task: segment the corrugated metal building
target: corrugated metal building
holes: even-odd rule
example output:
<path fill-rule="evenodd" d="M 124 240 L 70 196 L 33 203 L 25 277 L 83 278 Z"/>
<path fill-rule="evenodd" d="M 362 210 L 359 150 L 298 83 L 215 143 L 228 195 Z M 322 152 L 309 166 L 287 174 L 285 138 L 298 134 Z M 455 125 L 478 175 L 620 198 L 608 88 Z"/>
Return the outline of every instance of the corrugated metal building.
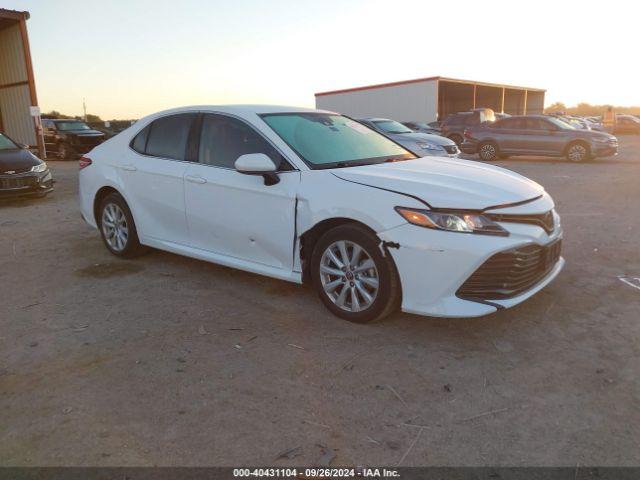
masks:
<path fill-rule="evenodd" d="M 356 117 L 387 117 L 400 121 L 432 121 L 444 119 L 448 114 L 470 110 L 476 108 L 490 108 L 497 112 L 512 114 L 542 113 L 544 108 L 545 89 L 524 87 L 456 79 L 437 76 L 333 91 L 315 93 L 316 108 L 330 110 Z"/>
<path fill-rule="evenodd" d="M 26 21 L 29 17 L 29 13 L 10 10 L 0 9 L 0 130 L 15 140 L 33 147 L 37 145 L 42 153 L 40 136 L 37 134 L 36 121 L 31 115 L 31 107 L 38 105 L 27 32 Z"/>

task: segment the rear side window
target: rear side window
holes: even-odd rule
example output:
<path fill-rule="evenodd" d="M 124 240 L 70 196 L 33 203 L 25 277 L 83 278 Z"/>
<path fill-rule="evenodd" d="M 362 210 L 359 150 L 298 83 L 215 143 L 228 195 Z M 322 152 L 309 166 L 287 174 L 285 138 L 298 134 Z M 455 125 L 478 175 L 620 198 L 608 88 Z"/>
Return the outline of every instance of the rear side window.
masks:
<path fill-rule="evenodd" d="M 146 141 L 146 148 L 144 152 L 148 155 L 153 156 L 171 159 L 184 160 L 186 148 L 190 130 L 195 114 L 179 114 L 165 117 L 154 121 L 149 127 L 148 137 Z"/>
<path fill-rule="evenodd" d="M 136 136 L 133 141 L 131 145 L 132 148 L 139 153 L 144 154 L 145 152 L 146 144 L 150 127 L 151 126 L 147 126 L 140 132 Z"/>
<path fill-rule="evenodd" d="M 252 128 L 243 122 L 223 115 L 207 114 L 203 117 L 199 149 L 199 162 L 204 164 L 232 169 L 235 167 L 235 161 L 244 154 L 259 153 L 264 153 L 272 159 L 278 170 L 293 170 L 289 164 L 276 149 Z"/>

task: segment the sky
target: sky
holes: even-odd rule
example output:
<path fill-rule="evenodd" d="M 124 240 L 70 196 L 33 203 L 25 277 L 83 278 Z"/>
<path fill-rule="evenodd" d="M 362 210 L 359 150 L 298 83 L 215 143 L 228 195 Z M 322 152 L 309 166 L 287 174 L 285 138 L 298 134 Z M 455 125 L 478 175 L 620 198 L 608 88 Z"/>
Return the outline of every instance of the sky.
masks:
<path fill-rule="evenodd" d="M 104 119 L 137 118 L 166 108 L 196 104 L 260 103 L 314 107 L 314 92 L 440 75 L 455 78 L 547 88 L 546 105 L 559 101 L 571 106 L 583 101 L 595 104 L 640 105 L 640 69 L 638 61 L 637 9 L 634 2 L 613 0 L 607 2 L 548 0 L 530 2 L 486 0 L 427 1 L 331 0 L 209 0 L 0 0 L 0 7 L 31 12 L 28 28 L 39 102 L 43 112 L 54 109 L 70 115 L 82 115 L 82 102 L 85 97 L 88 111 Z"/>

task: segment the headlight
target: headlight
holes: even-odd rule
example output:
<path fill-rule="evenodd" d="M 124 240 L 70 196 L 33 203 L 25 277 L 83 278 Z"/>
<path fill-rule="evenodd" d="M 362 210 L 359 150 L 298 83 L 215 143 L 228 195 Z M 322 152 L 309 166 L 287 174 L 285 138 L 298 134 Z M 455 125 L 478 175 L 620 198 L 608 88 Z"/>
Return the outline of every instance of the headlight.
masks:
<path fill-rule="evenodd" d="M 611 140 L 611 138 L 607 137 L 596 137 L 593 139 L 597 142 L 602 143 L 609 143 Z"/>
<path fill-rule="evenodd" d="M 416 145 L 420 148 L 426 150 L 441 150 L 441 146 L 432 143 L 426 142 L 416 142 Z"/>
<path fill-rule="evenodd" d="M 36 165 L 31 168 L 31 172 L 36 172 L 40 173 L 45 171 L 47 170 L 47 166 L 46 162 L 41 162 L 40 164 Z"/>
<path fill-rule="evenodd" d="M 471 212 L 445 212 L 395 207 L 396 211 L 406 220 L 412 224 L 427 228 L 456 232 L 467 233 L 477 233 L 493 235 L 508 236 L 508 232 L 498 224 L 489 219 L 483 215 Z"/>

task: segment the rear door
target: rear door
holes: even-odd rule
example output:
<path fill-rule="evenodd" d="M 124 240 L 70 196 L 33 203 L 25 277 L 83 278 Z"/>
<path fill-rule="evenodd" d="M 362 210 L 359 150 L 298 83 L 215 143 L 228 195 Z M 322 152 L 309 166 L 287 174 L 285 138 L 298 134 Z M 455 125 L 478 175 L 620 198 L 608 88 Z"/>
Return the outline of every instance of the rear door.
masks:
<path fill-rule="evenodd" d="M 185 191 L 186 211 L 191 243 L 194 247 L 246 261 L 290 271 L 293 267 L 293 250 L 295 231 L 296 194 L 300 181 L 300 175 L 269 141 L 243 120 L 222 114 L 207 114 L 201 116 L 201 130 L 198 140 L 198 163 L 189 164 L 185 173 Z M 241 174 L 234 167 L 235 162 L 242 154 L 263 153 L 270 157 L 279 168 L 279 183 L 267 186 L 261 176 Z"/>
<path fill-rule="evenodd" d="M 120 159 L 119 168 L 128 201 L 132 210 L 138 231 L 142 236 L 165 242 L 170 242 L 185 245 L 190 244 L 185 214 L 184 193 L 184 177 L 188 164 L 185 159 L 188 141 L 192 124 L 198 114 L 192 113 L 183 113 L 162 117 L 154 121 L 137 135 L 132 142 L 128 155 Z"/>
<path fill-rule="evenodd" d="M 519 153 L 524 151 L 524 141 L 526 125 L 524 119 L 517 117 L 513 117 L 500 120 L 489 126 L 492 135 L 498 143 L 499 150 L 504 153 Z"/>

